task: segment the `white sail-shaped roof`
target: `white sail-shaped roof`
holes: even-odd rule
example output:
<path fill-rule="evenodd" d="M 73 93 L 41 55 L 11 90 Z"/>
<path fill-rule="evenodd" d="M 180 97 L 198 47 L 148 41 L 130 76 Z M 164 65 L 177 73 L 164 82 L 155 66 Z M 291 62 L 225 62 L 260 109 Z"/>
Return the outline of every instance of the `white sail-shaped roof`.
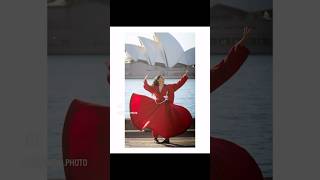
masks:
<path fill-rule="evenodd" d="M 191 48 L 186 51 L 184 53 L 179 59 L 178 63 L 184 64 L 187 65 L 194 65 L 195 63 L 195 48 Z"/>
<path fill-rule="evenodd" d="M 184 51 L 182 47 L 178 41 L 170 34 L 161 32 L 162 33 L 154 33 L 154 40 L 148 39 L 144 37 L 139 37 L 140 42 L 141 46 L 130 44 L 125 44 L 125 51 L 128 58 L 134 61 L 143 61 L 151 65 L 156 65 L 156 63 L 160 63 L 165 65 L 167 67 L 174 67 L 176 64 L 193 65 L 195 64 L 195 47 L 191 48 L 186 51 Z"/>
<path fill-rule="evenodd" d="M 141 43 L 145 48 L 146 49 L 146 53 L 149 59 L 151 65 L 155 65 L 155 63 L 161 63 L 166 65 L 165 56 L 164 58 L 164 53 L 163 53 L 159 43 L 155 41 L 142 37 L 139 37 L 139 39 Z"/>
<path fill-rule="evenodd" d="M 181 45 L 180 44 L 171 34 L 167 33 L 155 33 L 155 37 L 159 42 L 160 43 L 165 55 L 166 60 L 169 67 L 173 67 L 176 63 L 178 63 L 179 58 L 183 56 L 184 52 L 184 51 Z"/>
<path fill-rule="evenodd" d="M 135 61 L 139 61 L 138 60 L 147 62 L 147 64 L 148 62 L 149 64 L 147 56 L 146 58 L 146 53 L 145 48 L 135 45 L 131 44 L 125 44 L 125 51 L 128 57 Z"/>

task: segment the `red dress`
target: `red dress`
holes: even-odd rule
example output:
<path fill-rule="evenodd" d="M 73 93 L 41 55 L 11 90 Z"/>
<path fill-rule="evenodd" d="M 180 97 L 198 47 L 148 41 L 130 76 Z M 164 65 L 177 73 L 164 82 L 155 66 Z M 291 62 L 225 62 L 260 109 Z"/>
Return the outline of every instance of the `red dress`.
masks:
<path fill-rule="evenodd" d="M 144 82 L 144 88 L 155 96 L 155 99 L 146 96 L 133 93 L 130 100 L 130 114 L 131 120 L 133 124 L 137 129 L 142 130 L 148 128 L 152 130 L 154 138 L 159 136 L 159 135 L 165 138 L 169 138 L 180 134 L 186 131 L 190 126 L 192 121 L 192 117 L 189 111 L 185 108 L 181 106 L 174 104 L 174 92 L 180 88 L 187 80 L 189 76 L 185 75 L 175 84 L 165 84 L 160 92 L 158 86 L 149 86 L 146 80 Z M 165 96 L 167 96 L 167 101 L 165 97 Z"/>

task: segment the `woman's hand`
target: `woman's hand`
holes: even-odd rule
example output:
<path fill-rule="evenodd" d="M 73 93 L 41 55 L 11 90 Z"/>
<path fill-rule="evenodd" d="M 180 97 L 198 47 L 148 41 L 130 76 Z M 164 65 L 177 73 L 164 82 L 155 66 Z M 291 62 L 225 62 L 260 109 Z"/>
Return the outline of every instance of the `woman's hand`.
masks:
<path fill-rule="evenodd" d="M 187 65 L 185 71 L 184 75 L 188 75 L 188 71 L 189 72 L 187 68 Z"/>
<path fill-rule="evenodd" d="M 251 28 L 247 27 L 245 27 L 243 33 L 243 38 L 248 38 L 252 30 Z"/>
<path fill-rule="evenodd" d="M 147 73 L 144 79 L 145 81 L 146 79 L 147 81 L 148 75 Z"/>
<path fill-rule="evenodd" d="M 243 34 L 241 40 L 235 45 L 238 46 L 239 45 L 244 46 L 245 43 L 249 37 L 252 31 L 252 28 L 250 28 L 246 26 L 243 31 Z"/>

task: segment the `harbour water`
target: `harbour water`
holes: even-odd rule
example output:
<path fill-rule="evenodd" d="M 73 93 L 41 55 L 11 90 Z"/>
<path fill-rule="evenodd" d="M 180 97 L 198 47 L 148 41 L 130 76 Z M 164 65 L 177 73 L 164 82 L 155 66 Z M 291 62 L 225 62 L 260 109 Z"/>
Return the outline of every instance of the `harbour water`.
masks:
<path fill-rule="evenodd" d="M 262 170 L 265 177 L 272 177 L 272 55 L 250 55 L 239 71 L 226 83 L 214 92 L 211 95 L 211 135 L 217 137 L 226 139 L 236 143 L 243 147 L 252 155 L 259 165 Z M 224 57 L 220 55 L 218 56 L 212 56 L 211 61 L 213 66 Z"/>

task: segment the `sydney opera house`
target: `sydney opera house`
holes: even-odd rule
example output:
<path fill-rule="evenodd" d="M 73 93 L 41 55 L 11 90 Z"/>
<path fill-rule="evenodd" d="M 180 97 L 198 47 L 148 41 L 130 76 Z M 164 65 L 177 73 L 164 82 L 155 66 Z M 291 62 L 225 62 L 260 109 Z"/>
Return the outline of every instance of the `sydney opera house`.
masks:
<path fill-rule="evenodd" d="M 154 33 L 153 39 L 149 39 L 144 37 L 138 37 L 141 45 L 125 44 L 125 50 L 126 56 L 125 63 L 125 75 L 127 79 L 142 78 L 148 73 L 151 77 L 160 73 L 164 74 L 168 78 L 179 78 L 185 72 L 186 68 L 188 69 L 190 78 L 194 78 L 195 72 L 195 47 L 191 48 L 185 51 L 184 50 L 179 42 L 169 33 Z"/>

